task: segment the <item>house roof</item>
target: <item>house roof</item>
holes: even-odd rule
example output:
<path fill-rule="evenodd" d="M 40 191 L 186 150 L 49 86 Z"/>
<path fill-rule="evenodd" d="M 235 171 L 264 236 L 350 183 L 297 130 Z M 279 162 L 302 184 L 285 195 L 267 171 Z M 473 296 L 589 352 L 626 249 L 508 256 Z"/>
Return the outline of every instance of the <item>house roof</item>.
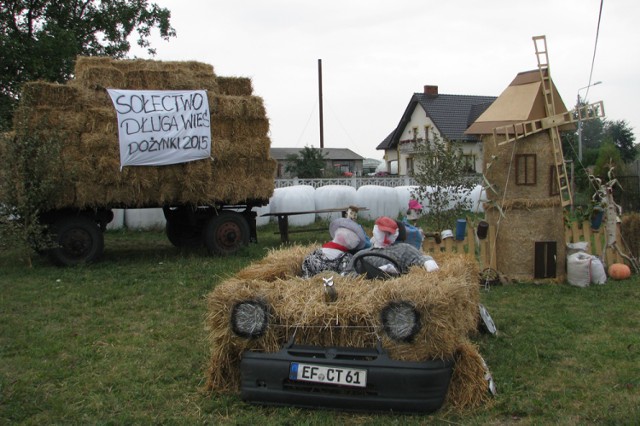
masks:
<path fill-rule="evenodd" d="M 542 119 L 546 117 L 545 101 L 539 69 L 519 73 L 493 104 L 483 112 L 464 133 L 472 135 L 492 134 L 494 128 L 526 121 Z M 551 79 L 551 90 L 556 114 L 561 114 L 568 111 Z M 560 126 L 561 130 L 572 130 L 573 125 Z"/>
<path fill-rule="evenodd" d="M 396 147 L 406 126 L 410 122 L 412 113 L 419 104 L 439 131 L 442 137 L 454 141 L 473 141 L 478 139 L 475 135 L 465 134 L 465 131 L 489 106 L 497 97 L 491 96 L 458 95 L 414 93 L 397 127 L 375 149 L 387 149 Z"/>
<path fill-rule="evenodd" d="M 322 151 L 326 160 L 364 160 L 364 157 L 361 156 L 347 148 L 321 148 Z M 285 160 L 290 155 L 297 155 L 304 148 L 272 148 L 270 148 L 270 157 L 277 160 Z"/>

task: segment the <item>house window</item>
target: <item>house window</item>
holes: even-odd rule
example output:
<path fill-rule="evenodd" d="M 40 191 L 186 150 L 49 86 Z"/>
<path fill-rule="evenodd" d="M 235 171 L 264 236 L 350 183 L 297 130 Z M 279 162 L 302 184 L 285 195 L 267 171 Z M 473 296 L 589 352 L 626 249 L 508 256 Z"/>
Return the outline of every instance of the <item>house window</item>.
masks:
<path fill-rule="evenodd" d="M 407 172 L 405 173 L 409 176 L 412 176 L 414 173 L 414 159 L 411 157 L 410 157 L 406 159 L 406 166 Z"/>
<path fill-rule="evenodd" d="M 549 171 L 550 169 L 549 191 L 549 195 L 551 196 L 555 196 L 560 194 L 559 187 L 558 188 L 557 170 L 557 166 L 551 165 Z"/>
<path fill-rule="evenodd" d="M 425 137 L 425 141 L 431 141 L 429 133 L 430 129 L 430 126 L 426 126 L 424 127 Z"/>
<path fill-rule="evenodd" d="M 516 177 L 516 185 L 536 185 L 536 154 L 519 154 L 515 156 L 516 165 L 515 169 Z"/>
<path fill-rule="evenodd" d="M 475 173 L 476 171 L 475 166 L 476 160 L 476 156 L 471 154 L 467 155 L 468 154 L 464 154 L 463 157 L 464 167 L 464 171 L 468 173 Z"/>
<path fill-rule="evenodd" d="M 413 136 L 413 141 L 415 142 L 417 140 L 418 134 L 418 127 L 414 127 L 412 130 Z"/>

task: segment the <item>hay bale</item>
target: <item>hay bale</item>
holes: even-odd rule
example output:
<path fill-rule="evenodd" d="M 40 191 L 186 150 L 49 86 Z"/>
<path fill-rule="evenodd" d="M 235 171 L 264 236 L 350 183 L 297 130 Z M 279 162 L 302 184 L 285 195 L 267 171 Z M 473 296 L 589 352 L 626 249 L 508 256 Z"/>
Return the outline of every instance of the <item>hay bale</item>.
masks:
<path fill-rule="evenodd" d="M 243 118 L 241 119 L 212 116 L 211 127 L 212 139 L 215 140 L 221 139 L 222 140 L 251 139 L 268 137 L 270 125 L 268 118 L 257 118 L 251 119 Z"/>
<path fill-rule="evenodd" d="M 77 56 L 75 61 L 74 72 L 76 79 L 84 73 L 88 69 L 96 67 L 103 68 L 108 67 L 112 67 L 116 61 L 110 57 L 102 56 Z"/>
<path fill-rule="evenodd" d="M 470 342 L 464 342 L 456 349 L 455 362 L 453 373 L 445 402 L 445 406 L 449 409 L 453 410 L 460 409 L 473 409 L 487 404 L 491 399 L 488 382 L 484 376 L 488 371 L 488 367 L 480 354 L 477 346 Z"/>
<path fill-rule="evenodd" d="M 240 119 L 245 120 L 264 119 L 266 116 L 266 112 L 262 98 L 257 96 L 229 96 L 213 95 L 209 94 L 208 98 L 211 115 L 217 119 L 223 118 L 230 119 Z"/>
<path fill-rule="evenodd" d="M 232 77 L 217 77 L 217 81 L 219 89 L 219 93 L 222 95 L 241 96 L 248 96 L 252 95 L 253 91 L 252 82 L 250 78 Z"/>
<path fill-rule="evenodd" d="M 251 84 L 249 79 L 223 78 L 229 93 L 234 92 L 233 96 L 219 96 L 217 79 L 212 66 L 195 61 L 169 62 L 142 60 L 116 60 L 104 57 L 77 57 L 75 69 L 75 79 L 64 85 L 41 82 L 26 83 L 20 107 L 17 111 L 15 128 L 20 130 L 17 135 L 33 134 L 42 135 L 44 140 L 55 136 L 64 141 L 59 185 L 68 189 L 71 193 L 60 197 L 72 205 L 57 203 L 56 208 L 70 207 L 77 208 L 105 206 L 138 207 L 157 207 L 166 204 L 211 204 L 218 203 L 241 204 L 251 200 L 268 200 L 273 193 L 276 162 L 269 157 L 270 140 L 268 135 L 269 125 L 262 99 L 251 95 Z M 216 110 L 211 109 L 213 161 L 209 159 L 174 165 L 157 167 L 126 167 L 120 171 L 117 117 L 109 97 L 103 88 L 109 86 L 137 89 L 209 89 L 209 99 Z"/>
<path fill-rule="evenodd" d="M 67 111 L 79 108 L 82 103 L 83 99 L 81 92 L 77 87 L 41 81 L 23 83 L 20 101 L 20 106 L 24 108 L 43 107 L 54 108 L 58 110 Z"/>
<path fill-rule="evenodd" d="M 264 135 L 259 137 L 255 137 L 220 139 L 214 139 L 211 148 L 211 155 L 219 163 L 226 163 L 238 167 L 238 160 L 249 161 L 255 160 L 260 161 L 269 158 L 270 152 L 270 139 Z"/>
<path fill-rule="evenodd" d="M 302 275 L 302 263 L 307 254 L 317 248 L 317 245 L 307 245 L 303 246 L 295 244 L 290 247 L 282 249 L 271 249 L 265 257 L 259 261 L 253 263 L 238 272 L 234 277 L 241 280 L 255 280 L 274 281 L 277 279 L 284 279 Z"/>
<path fill-rule="evenodd" d="M 109 64 L 108 66 L 103 66 L 83 67 L 80 72 L 76 74 L 76 81 L 82 86 L 86 88 L 95 90 L 109 88 L 117 88 L 124 87 L 126 83 L 126 79 L 124 75 L 121 71 Z"/>
<path fill-rule="evenodd" d="M 57 129 L 55 131 L 76 134 L 81 133 L 85 127 L 85 113 L 75 109 L 71 109 L 62 113 L 59 107 L 43 106 L 33 106 L 28 108 L 22 106 L 15 111 L 14 118 L 14 128 L 37 129 L 46 132 L 47 129 Z"/>
<path fill-rule="evenodd" d="M 88 108 L 85 112 L 86 118 L 86 122 L 84 130 L 85 132 L 97 135 L 111 134 L 112 135 L 118 135 L 118 124 L 116 110 L 112 107 L 97 107 L 93 108 Z"/>
<path fill-rule="evenodd" d="M 249 350 L 276 352 L 295 331 L 298 344 L 329 346 L 374 347 L 380 337 L 383 346 L 393 360 L 420 361 L 431 359 L 453 359 L 457 350 L 477 327 L 479 288 L 477 281 L 477 266 L 469 268 L 475 262 L 463 255 L 451 255 L 440 259 L 440 271 L 429 273 L 421 268 L 413 268 L 410 273 L 388 281 L 373 281 L 360 277 L 334 276 L 334 285 L 339 297 L 335 303 L 325 304 L 322 275 L 307 279 L 289 275 L 296 271 L 304 255 L 304 247 L 296 246 L 279 252 L 273 251 L 263 261 L 245 268 L 240 274 L 218 285 L 208 296 L 208 310 L 207 323 L 212 349 L 208 381 L 209 388 L 216 390 L 236 390 L 239 382 L 239 363 L 242 352 Z M 391 301 L 408 301 L 421 315 L 421 328 L 412 342 L 396 342 L 384 333 L 380 314 Z M 255 339 L 245 339 L 234 334 L 230 327 L 231 313 L 235 304 L 247 300 L 262 300 L 270 307 L 270 325 L 262 337 Z"/>

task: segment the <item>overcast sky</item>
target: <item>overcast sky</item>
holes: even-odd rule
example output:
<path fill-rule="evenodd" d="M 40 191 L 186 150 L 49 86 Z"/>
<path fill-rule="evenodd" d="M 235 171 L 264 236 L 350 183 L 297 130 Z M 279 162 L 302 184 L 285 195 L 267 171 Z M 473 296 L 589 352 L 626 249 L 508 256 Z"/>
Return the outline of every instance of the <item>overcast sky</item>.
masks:
<path fill-rule="evenodd" d="M 532 36 L 546 35 L 551 75 L 568 109 L 575 105 L 578 93 L 592 102 L 603 100 L 608 120 L 627 120 L 640 143 L 640 109 L 636 105 L 640 91 L 640 0 L 604 0 L 599 31 L 598 24 L 601 0 L 487 0 L 483 1 L 463 0 L 330 0 L 314 1 L 292 0 L 149 0 L 170 10 L 177 37 L 167 42 L 154 40 L 158 60 L 195 60 L 212 64 L 216 74 L 222 76 L 251 77 L 255 95 L 263 97 L 270 122 L 272 147 L 319 147 L 318 59 L 322 60 L 324 127 L 324 147 L 329 148 L 348 148 L 365 157 L 382 159 L 383 152 L 374 149 L 397 125 L 413 93 L 422 92 L 424 85 L 438 85 L 440 94 L 499 96 L 519 71 L 538 69 Z M 603 82 L 588 89 L 580 89 L 597 81 Z M 148 56 L 134 51 L 140 58 Z"/>

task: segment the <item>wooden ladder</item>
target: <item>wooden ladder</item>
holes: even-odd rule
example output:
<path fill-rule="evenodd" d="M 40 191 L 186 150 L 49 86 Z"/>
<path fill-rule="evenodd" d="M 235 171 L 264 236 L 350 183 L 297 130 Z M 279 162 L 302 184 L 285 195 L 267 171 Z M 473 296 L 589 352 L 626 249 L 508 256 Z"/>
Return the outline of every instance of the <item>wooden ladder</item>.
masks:
<path fill-rule="evenodd" d="M 554 174 L 556 175 L 558 191 L 561 199 L 562 206 L 565 207 L 573 204 L 572 196 L 569 184 L 559 131 L 557 125 L 549 126 L 549 134 L 552 144 L 552 149 L 554 157 Z M 546 38 L 545 36 L 534 36 L 533 39 L 545 104 L 545 108 L 547 117 L 552 117 L 556 116 L 548 56 Z"/>

